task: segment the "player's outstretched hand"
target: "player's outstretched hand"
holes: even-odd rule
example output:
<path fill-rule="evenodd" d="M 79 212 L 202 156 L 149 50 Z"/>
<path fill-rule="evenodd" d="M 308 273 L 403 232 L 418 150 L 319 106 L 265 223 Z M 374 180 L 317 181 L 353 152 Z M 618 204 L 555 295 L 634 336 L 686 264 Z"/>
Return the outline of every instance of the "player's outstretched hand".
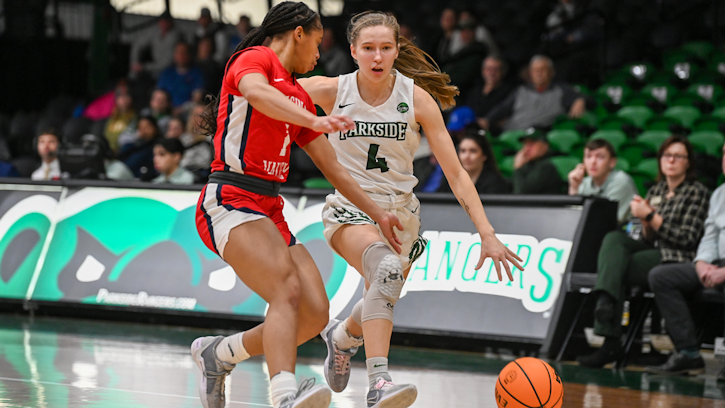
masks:
<path fill-rule="evenodd" d="M 402 252 L 401 248 L 402 242 L 396 235 L 394 228 L 396 228 L 400 231 L 404 230 L 403 226 L 397 216 L 389 212 L 384 212 L 382 216 L 379 219 L 375 220 L 378 224 L 385 237 L 398 254 Z"/>
<path fill-rule="evenodd" d="M 311 129 L 319 132 L 328 133 L 334 133 L 340 131 L 355 130 L 355 123 L 353 119 L 344 115 L 332 115 L 330 116 L 317 117 L 313 122 Z"/>
<path fill-rule="evenodd" d="M 481 236 L 481 255 L 478 263 L 475 269 L 477 270 L 481 268 L 486 258 L 490 257 L 492 260 L 497 273 L 499 281 L 502 281 L 501 267 L 499 263 L 503 263 L 503 265 L 510 281 L 514 281 L 509 262 L 522 271 L 525 269 L 518 263 L 523 260 L 502 243 L 498 239 L 494 234 Z"/>

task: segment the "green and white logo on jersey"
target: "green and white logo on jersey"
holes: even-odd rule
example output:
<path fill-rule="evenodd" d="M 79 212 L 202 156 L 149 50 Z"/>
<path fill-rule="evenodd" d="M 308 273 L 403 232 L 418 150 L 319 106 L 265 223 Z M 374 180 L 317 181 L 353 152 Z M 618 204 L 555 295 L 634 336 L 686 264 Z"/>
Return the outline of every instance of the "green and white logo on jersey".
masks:
<path fill-rule="evenodd" d="M 400 113 L 404 113 L 408 112 L 409 108 L 409 106 L 404 102 L 400 102 L 402 103 L 398 104 L 397 109 Z"/>
<path fill-rule="evenodd" d="M 356 126 L 355 129 L 345 132 L 340 132 L 340 140 L 346 140 L 347 138 L 358 137 L 375 137 L 401 140 L 405 140 L 408 123 L 404 122 L 386 122 L 388 123 L 367 122 L 355 121 Z"/>

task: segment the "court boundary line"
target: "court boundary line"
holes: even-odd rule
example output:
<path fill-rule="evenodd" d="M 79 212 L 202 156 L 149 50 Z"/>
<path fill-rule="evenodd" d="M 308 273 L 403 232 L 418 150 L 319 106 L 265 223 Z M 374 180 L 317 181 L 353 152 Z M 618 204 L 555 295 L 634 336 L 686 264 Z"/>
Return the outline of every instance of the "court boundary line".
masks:
<path fill-rule="evenodd" d="M 95 386 L 86 388 L 88 389 L 96 389 L 112 391 L 117 391 L 141 394 L 160 396 L 194 399 L 199 399 L 199 397 L 193 396 L 188 396 L 173 394 L 160 393 L 145 391 L 121 389 L 117 388 L 102 387 Z M 77 387 L 71 384 L 60 383 L 56 382 L 42 381 L 4 377 L 0 377 L 0 380 L 22 382 L 37 383 L 49 385 L 55 385 L 78 388 L 85 388 L 83 387 Z M 272 407 L 272 405 L 238 401 L 227 401 L 227 403 L 242 404 L 263 407 Z"/>

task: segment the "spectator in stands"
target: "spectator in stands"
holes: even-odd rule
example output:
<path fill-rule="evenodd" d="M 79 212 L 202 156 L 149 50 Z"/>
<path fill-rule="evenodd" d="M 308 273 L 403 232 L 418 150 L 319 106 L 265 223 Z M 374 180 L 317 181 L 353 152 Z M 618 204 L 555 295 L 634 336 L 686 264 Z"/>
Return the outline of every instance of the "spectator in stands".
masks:
<path fill-rule="evenodd" d="M 569 186 L 568 195 L 600 196 L 618 203 L 618 219 L 620 223 L 630 218 L 630 203 L 637 191 L 634 181 L 626 172 L 615 169 L 617 158 L 614 147 L 608 141 L 601 139 L 594 139 L 587 142 L 584 149 L 584 163 L 576 166 L 568 175 Z"/>
<path fill-rule="evenodd" d="M 506 120 L 503 130 L 520 130 L 535 126 L 545 128 L 551 126 L 557 116 L 567 113 L 572 118 L 579 118 L 588 110 L 594 107 L 594 101 L 578 93 L 569 86 L 553 82 L 555 72 L 552 61 L 547 57 L 538 55 L 533 57 L 529 65 L 530 85 L 521 85 L 503 102 L 491 111 L 479 124 L 488 130 L 491 124 Z"/>
<path fill-rule="evenodd" d="M 196 46 L 205 37 L 211 38 L 213 42 L 215 51 L 212 57 L 218 64 L 225 64 L 228 57 L 227 48 L 228 40 L 223 25 L 215 23 L 212 18 L 210 9 L 205 7 L 201 9 L 200 15 L 197 21 L 197 26 L 194 33 Z"/>
<path fill-rule="evenodd" d="M 140 116 L 150 116 L 154 118 L 161 132 L 165 133 L 169 122 L 172 117 L 172 109 L 171 94 L 167 91 L 160 88 L 155 88 L 151 95 L 149 106 L 140 112 Z M 133 139 L 125 139 L 119 140 L 119 144 L 124 144 L 133 141 Z"/>
<path fill-rule="evenodd" d="M 172 105 L 176 108 L 181 106 L 192 98 L 192 93 L 196 90 L 203 90 L 205 86 L 203 72 L 196 66 L 192 64 L 191 52 L 188 44 L 184 42 L 180 42 L 175 45 L 173 57 L 174 63 L 159 74 L 158 88 L 166 90 L 171 96 Z"/>
<path fill-rule="evenodd" d="M 184 184 L 184 185 L 193 184 L 194 180 L 194 175 L 180 165 L 184 149 L 180 140 L 176 139 L 163 138 L 157 141 L 153 149 L 153 159 L 154 167 L 159 174 L 159 176 L 153 179 L 151 183 L 161 183 Z"/>
<path fill-rule="evenodd" d="M 598 272 L 595 290 L 599 293 L 595 310 L 595 334 L 606 337 L 604 343 L 596 353 L 576 358 L 582 366 L 597 368 L 616 360 L 621 354 L 621 319 L 627 286 L 647 286 L 650 270 L 663 263 L 679 263 L 692 262 L 698 244 L 703 234 L 704 224 L 708 212 L 710 191 L 697 180 L 692 146 L 686 137 L 675 135 L 666 140 L 658 150 L 659 172 L 658 183 L 649 189 L 646 199 L 635 195 L 630 205 L 632 215 L 640 220 L 642 228 L 641 234 L 633 233 L 631 237 L 622 231 L 612 231 L 605 236 L 598 255 Z"/>
<path fill-rule="evenodd" d="M 449 75 L 451 79 L 451 84 L 458 86 L 460 94 L 457 98 L 458 101 L 465 101 L 476 80 L 479 76 L 480 68 L 483 61 L 489 52 L 483 43 L 477 41 L 475 37 L 476 21 L 471 19 L 461 19 L 459 22 L 459 28 L 462 47 L 456 52 L 451 54 L 450 58 L 443 66 L 443 71 Z"/>
<path fill-rule="evenodd" d="M 486 123 L 484 119 L 489 112 L 505 100 L 513 90 L 514 86 L 504 81 L 507 71 L 507 65 L 503 59 L 499 56 L 489 56 L 483 62 L 481 69 L 481 81 L 478 82 L 468 96 L 466 105 L 473 109 L 480 125 L 485 125 Z M 499 133 L 493 128 L 494 133 Z"/>
<path fill-rule="evenodd" d="M 435 55 L 436 62 L 442 67 L 449 59 L 451 55 L 451 44 L 454 31 L 455 32 L 458 19 L 458 14 L 456 10 L 450 7 L 444 9 L 441 14 L 440 23 L 441 34 L 437 44 Z"/>
<path fill-rule="evenodd" d="M 229 42 L 227 55 L 231 55 L 233 53 L 237 46 L 246 36 L 253 28 L 249 16 L 245 15 L 241 15 L 235 27 L 235 33 L 231 37 Z"/>
<path fill-rule="evenodd" d="M 667 363 L 654 367 L 647 367 L 646 371 L 658 374 L 695 374 L 705 372 L 705 364 L 699 352 L 700 347 L 693 319 L 688 307 L 688 300 L 697 292 L 706 288 L 717 288 L 721 291 L 725 278 L 725 185 L 722 185 L 711 195 L 709 212 L 704 227 L 704 236 L 700 242 L 693 262 L 673 263 L 657 266 L 650 271 L 648 280 L 659 309 L 667 324 L 669 334 L 675 346 L 676 351 L 672 353 Z M 717 381 L 725 381 L 725 366 L 717 376 Z M 725 174 L 725 146 L 723 150 L 722 170 Z"/>
<path fill-rule="evenodd" d="M 157 27 L 142 34 L 132 42 L 131 55 L 131 73 L 136 76 L 145 70 L 155 78 L 167 67 L 173 62 L 174 45 L 183 40 L 182 34 L 174 28 L 174 20 L 168 12 L 164 12 L 159 18 Z M 144 61 L 143 56 L 148 54 L 150 61 Z"/>
<path fill-rule="evenodd" d="M 468 173 L 476 188 L 479 194 L 507 194 L 512 192 L 511 184 L 501 175 L 491 146 L 485 136 L 485 131 L 474 126 L 468 127 L 457 147 L 459 159 L 463 167 Z M 438 191 L 448 193 L 452 192 L 445 176 Z"/>
<path fill-rule="evenodd" d="M 156 176 L 153 164 L 153 148 L 155 144 L 161 136 L 161 134 L 155 119 L 150 116 L 142 116 L 139 120 L 137 130 L 137 134 L 134 142 L 128 143 L 122 146 L 118 154 L 118 159 L 122 161 L 133 172 L 134 176 L 146 181 L 151 179 Z"/>
<path fill-rule="evenodd" d="M 330 27 L 325 27 L 323 33 L 322 41 L 320 45 L 320 56 L 318 62 L 322 67 L 326 76 L 337 76 L 349 73 L 353 71 L 353 67 L 349 50 L 347 52 L 336 43 L 334 31 Z"/>
<path fill-rule="evenodd" d="M 56 180 L 60 179 L 61 175 L 60 163 L 57 157 L 59 146 L 61 141 L 56 131 L 48 129 L 39 134 L 35 141 L 37 152 L 41 159 L 41 166 L 32 173 L 31 180 Z"/>
<path fill-rule="evenodd" d="M 549 149 L 549 144 L 542 130 L 530 128 L 524 136 L 520 139 L 523 143 L 522 148 L 516 153 L 514 161 L 513 186 L 513 190 L 514 194 L 561 194 L 562 190 L 562 180 L 556 168 L 549 159 L 551 155 Z"/>
<path fill-rule="evenodd" d="M 118 93 L 115 98 L 115 105 L 113 110 L 105 125 L 104 135 L 109 144 L 110 149 L 114 152 L 117 152 L 119 148 L 119 136 L 130 128 L 135 128 L 135 124 L 137 117 L 133 105 L 131 96 L 127 93 Z"/>
<path fill-rule="evenodd" d="M 541 52 L 552 57 L 555 62 L 560 78 L 567 81 L 580 82 L 585 81 L 597 73 L 597 64 L 588 63 L 598 57 L 599 43 L 603 35 L 603 21 L 598 10 L 595 9 L 597 3 L 584 0 L 560 0 L 546 19 L 546 30 L 542 37 Z"/>
<path fill-rule="evenodd" d="M 216 61 L 213 57 L 215 44 L 213 39 L 209 36 L 200 38 L 197 44 L 196 64 L 203 73 L 205 88 L 205 92 L 213 94 L 217 92 L 220 88 L 224 70 L 224 66 Z"/>
<path fill-rule="evenodd" d="M 210 138 L 200 133 L 201 117 L 205 109 L 205 104 L 199 103 L 190 111 L 187 119 L 186 132 L 179 138 L 184 145 L 185 149 L 181 162 L 181 166 L 193 172 L 198 175 L 203 176 L 208 173 L 213 157 L 212 147 L 210 142 Z"/>
<path fill-rule="evenodd" d="M 479 20 L 473 12 L 469 10 L 464 10 L 460 12 L 459 21 L 464 20 L 474 21 L 476 23 L 474 33 L 475 40 L 485 45 L 490 55 L 491 54 L 499 54 L 499 50 L 492 35 L 484 25 L 480 24 Z M 453 33 L 450 48 L 451 54 L 454 54 L 464 47 L 464 46 L 461 36 L 461 30 L 457 30 Z"/>

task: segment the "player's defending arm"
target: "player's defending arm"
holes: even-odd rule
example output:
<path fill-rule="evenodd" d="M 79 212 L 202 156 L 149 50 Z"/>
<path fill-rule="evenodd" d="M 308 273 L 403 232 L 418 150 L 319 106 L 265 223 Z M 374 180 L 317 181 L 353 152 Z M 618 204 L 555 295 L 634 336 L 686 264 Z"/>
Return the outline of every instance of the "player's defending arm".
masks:
<path fill-rule="evenodd" d="M 338 76 L 333 78 L 321 76 L 316 76 L 308 78 L 302 78 L 298 80 L 300 84 L 310 96 L 314 104 L 320 106 L 328 116 L 334 108 L 334 104 L 337 96 L 337 91 L 339 80 Z"/>
<path fill-rule="evenodd" d="M 470 177 L 461 165 L 451 138 L 446 128 L 438 106 L 430 95 L 416 85 L 414 93 L 414 101 L 416 121 L 423 127 L 430 146 L 444 173 L 454 194 L 473 222 L 481 238 L 481 256 L 475 269 L 480 269 L 486 257 L 491 257 L 498 274 L 499 280 L 503 280 L 499 263 L 502 262 L 510 280 L 514 280 L 508 262 L 510 262 L 519 269 L 524 270 L 517 261 L 522 260 L 496 238 L 494 230 L 487 218 L 477 191 Z"/>
<path fill-rule="evenodd" d="M 256 110 L 273 119 L 301 126 L 320 132 L 329 133 L 354 129 L 354 121 L 349 117 L 340 115 L 319 117 L 289 100 L 284 94 L 269 84 L 268 80 L 264 75 L 257 73 L 250 73 L 243 76 L 239 82 L 238 89 Z"/>

